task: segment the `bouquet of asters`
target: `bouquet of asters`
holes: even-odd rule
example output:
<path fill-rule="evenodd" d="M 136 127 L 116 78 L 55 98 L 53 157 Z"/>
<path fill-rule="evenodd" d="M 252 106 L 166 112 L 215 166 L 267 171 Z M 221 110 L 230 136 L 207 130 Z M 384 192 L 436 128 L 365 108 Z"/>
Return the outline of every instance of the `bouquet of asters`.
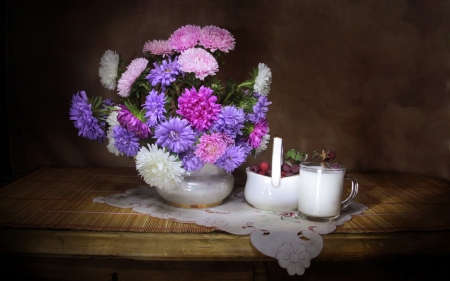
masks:
<path fill-rule="evenodd" d="M 97 96 L 89 98 L 83 90 L 73 95 L 69 115 L 78 131 L 78 135 L 92 140 L 107 141 L 107 148 L 112 153 L 134 158 L 138 172 L 149 185 L 161 188 L 168 188 L 182 181 L 186 171 L 197 171 L 207 164 L 212 164 L 223 169 L 227 172 L 231 172 L 241 165 L 249 155 L 257 155 L 266 149 L 269 138 L 269 129 L 266 114 L 271 103 L 268 98 L 272 76 L 271 71 L 265 64 L 261 63 L 252 71 L 250 79 L 239 84 L 230 78 L 224 84 L 214 77 L 219 70 L 219 61 L 235 47 L 235 39 L 229 31 L 215 26 L 204 26 L 187 25 L 178 29 L 166 40 L 150 40 L 144 44 L 142 57 L 133 59 L 125 68 L 121 56 L 113 51 L 107 49 L 100 61 L 99 75 L 102 85 L 109 90 L 116 90 L 121 99 L 119 105 Z"/>

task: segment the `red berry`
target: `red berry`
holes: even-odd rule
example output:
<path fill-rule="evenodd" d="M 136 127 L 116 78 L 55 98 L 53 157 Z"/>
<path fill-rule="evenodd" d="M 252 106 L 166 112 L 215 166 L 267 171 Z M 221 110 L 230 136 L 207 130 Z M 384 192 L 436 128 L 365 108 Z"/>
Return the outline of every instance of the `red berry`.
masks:
<path fill-rule="evenodd" d="M 272 176 L 272 170 L 270 168 L 266 171 L 266 175 L 270 177 Z"/>
<path fill-rule="evenodd" d="M 258 174 L 265 176 L 265 171 L 259 171 Z"/>
<path fill-rule="evenodd" d="M 259 166 L 261 171 L 267 171 L 269 167 L 269 166 L 268 162 L 264 161 L 262 162 L 261 162 Z"/>
<path fill-rule="evenodd" d="M 253 164 L 250 168 L 249 170 L 253 172 L 257 173 L 261 170 L 260 169 L 258 164 Z"/>

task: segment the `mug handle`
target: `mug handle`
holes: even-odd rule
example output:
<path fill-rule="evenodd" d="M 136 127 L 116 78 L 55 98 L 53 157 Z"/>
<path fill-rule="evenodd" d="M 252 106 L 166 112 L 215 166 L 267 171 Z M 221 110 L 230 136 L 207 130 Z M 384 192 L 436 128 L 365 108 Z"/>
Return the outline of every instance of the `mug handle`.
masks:
<path fill-rule="evenodd" d="M 348 198 L 344 200 L 341 204 L 341 209 L 345 209 L 346 208 L 353 202 L 356 197 L 358 193 L 358 183 L 355 177 L 345 175 L 345 179 L 351 180 L 352 184 L 351 192 Z"/>
<path fill-rule="evenodd" d="M 274 137 L 273 140 L 272 162 L 272 170 L 271 183 L 273 187 L 279 187 L 281 179 L 281 163 L 283 155 L 282 140 L 282 138 L 276 137 Z"/>

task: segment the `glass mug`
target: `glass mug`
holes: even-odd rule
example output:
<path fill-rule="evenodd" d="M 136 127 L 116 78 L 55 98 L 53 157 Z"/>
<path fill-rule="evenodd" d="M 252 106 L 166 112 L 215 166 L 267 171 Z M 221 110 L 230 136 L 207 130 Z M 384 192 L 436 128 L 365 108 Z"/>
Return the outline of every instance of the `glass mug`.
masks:
<path fill-rule="evenodd" d="M 339 217 L 341 209 L 344 209 L 352 203 L 358 194 L 358 181 L 353 177 L 345 175 L 346 167 L 336 168 L 326 168 L 317 163 L 307 162 L 301 163 L 299 192 L 298 211 L 302 218 L 313 221 L 328 222 L 333 220 Z M 352 189 L 348 198 L 341 203 L 344 182 L 345 178 L 352 182 Z"/>

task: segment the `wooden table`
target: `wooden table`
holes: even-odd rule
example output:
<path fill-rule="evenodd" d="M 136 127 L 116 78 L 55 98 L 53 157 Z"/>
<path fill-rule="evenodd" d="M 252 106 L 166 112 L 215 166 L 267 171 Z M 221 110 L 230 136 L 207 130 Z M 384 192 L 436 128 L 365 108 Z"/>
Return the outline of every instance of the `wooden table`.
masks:
<path fill-rule="evenodd" d="M 216 232 L 196 233 L 166 233 L 74 230 L 66 229 L 33 229 L 25 227 L 0 227 L 0 253 L 2 274 L 10 277 L 1 280 L 27 280 L 23 277 L 34 280 L 284 280 L 341 280 L 353 280 L 360 277 L 367 280 L 446 280 L 439 278 L 450 277 L 447 268 L 450 261 L 450 228 L 430 231 L 375 232 L 361 233 L 335 233 L 324 236 L 324 247 L 320 255 L 312 261 L 304 276 L 288 276 L 284 269 L 280 268 L 274 259 L 260 254 L 250 243 L 249 237 Z M 27 186 L 29 192 L 34 186 L 21 178 L 6 187 L 15 188 Z M 450 189 L 450 183 L 419 175 L 435 185 Z M 60 177 L 53 183 L 46 182 L 47 189 L 51 189 L 51 185 L 61 184 Z M 441 203 L 444 213 L 449 211 L 449 203 Z M 5 201 L 12 191 L 0 197 Z M 385 175 L 379 175 L 380 179 L 386 179 Z M 5 216 L 6 208 L 0 215 Z M 405 175 L 397 175 L 398 180 Z"/>

